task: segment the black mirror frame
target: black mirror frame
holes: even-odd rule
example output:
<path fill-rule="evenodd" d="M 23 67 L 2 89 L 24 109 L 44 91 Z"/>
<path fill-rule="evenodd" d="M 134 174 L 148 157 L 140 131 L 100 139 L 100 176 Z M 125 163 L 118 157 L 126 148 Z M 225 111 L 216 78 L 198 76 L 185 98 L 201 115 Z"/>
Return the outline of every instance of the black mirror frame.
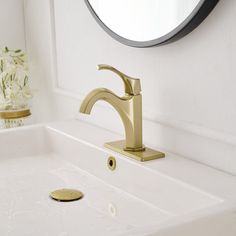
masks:
<path fill-rule="evenodd" d="M 168 44 L 178 40 L 182 38 L 191 32 L 203 22 L 204 20 L 210 13 L 214 8 L 219 1 L 220 0 L 201 0 L 191 14 L 177 27 L 174 30 L 167 34 L 159 38 L 149 41 L 140 42 L 138 41 L 133 41 L 120 36 L 113 31 L 104 24 L 94 10 L 89 2 L 89 0 L 84 0 L 86 4 L 86 5 L 93 16 L 98 23 L 110 36 L 121 43 L 131 47 L 144 48 L 158 46 Z"/>

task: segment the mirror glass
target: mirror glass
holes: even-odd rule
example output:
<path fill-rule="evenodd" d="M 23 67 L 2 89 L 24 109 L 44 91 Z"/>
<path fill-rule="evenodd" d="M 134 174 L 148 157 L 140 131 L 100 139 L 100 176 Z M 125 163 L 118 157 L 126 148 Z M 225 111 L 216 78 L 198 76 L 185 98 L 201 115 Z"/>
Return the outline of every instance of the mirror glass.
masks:
<path fill-rule="evenodd" d="M 194 16 L 205 3 L 206 1 L 211 2 L 209 5 L 212 9 L 218 0 L 143 0 L 86 0 L 88 6 L 103 28 L 114 37 L 117 36 L 116 39 L 123 38 L 123 41 L 135 41 L 137 45 L 140 42 L 152 41 L 164 37 L 172 32 L 177 30 L 184 23 L 183 27 L 187 25 L 189 21 L 189 16 L 192 20 Z M 166 38 L 162 39 L 166 41 Z"/>

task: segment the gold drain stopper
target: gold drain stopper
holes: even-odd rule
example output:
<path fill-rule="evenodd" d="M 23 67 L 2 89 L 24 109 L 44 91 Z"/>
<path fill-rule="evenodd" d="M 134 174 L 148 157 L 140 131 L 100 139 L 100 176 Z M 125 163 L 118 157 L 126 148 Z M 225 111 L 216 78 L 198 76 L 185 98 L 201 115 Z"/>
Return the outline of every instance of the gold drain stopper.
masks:
<path fill-rule="evenodd" d="M 65 202 L 73 201 L 81 199 L 83 197 L 83 193 L 77 190 L 71 189 L 61 189 L 54 191 L 50 193 L 50 197 L 55 200 Z"/>

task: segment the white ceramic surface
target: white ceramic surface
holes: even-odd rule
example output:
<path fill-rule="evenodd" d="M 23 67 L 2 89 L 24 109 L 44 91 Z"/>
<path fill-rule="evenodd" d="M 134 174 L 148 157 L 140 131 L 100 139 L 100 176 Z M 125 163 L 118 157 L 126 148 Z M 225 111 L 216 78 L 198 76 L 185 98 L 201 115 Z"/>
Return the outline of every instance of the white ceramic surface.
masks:
<path fill-rule="evenodd" d="M 163 159 L 142 163 L 129 159 L 102 147 L 104 142 L 120 139 L 120 137 L 102 129 L 77 121 L 66 121 L 43 125 L 38 125 L 3 131 L 0 132 L 0 235 L 14 236 L 39 235 L 61 236 L 68 235 L 83 235 L 87 236 L 98 235 L 104 236 L 121 235 L 148 235 L 160 232 L 165 229 L 170 229 L 177 225 L 187 224 L 192 221 L 200 220 L 208 216 L 232 209 L 236 206 L 236 178 L 232 176 L 186 159 L 169 154 Z M 83 200 L 67 203 L 57 202 L 49 199 L 49 193 L 59 188 L 73 188 L 81 190 L 84 194 Z M 111 154 L 117 159 L 117 169 L 111 172 L 107 167 L 107 159 Z"/>

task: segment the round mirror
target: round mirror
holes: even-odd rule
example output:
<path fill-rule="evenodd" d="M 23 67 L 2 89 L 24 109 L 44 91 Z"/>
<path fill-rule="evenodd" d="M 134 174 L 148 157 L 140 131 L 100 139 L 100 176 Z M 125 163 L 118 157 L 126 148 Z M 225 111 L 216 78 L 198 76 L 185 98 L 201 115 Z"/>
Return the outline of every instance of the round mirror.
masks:
<path fill-rule="evenodd" d="M 212 10 L 219 0 L 85 0 L 87 6 L 95 18 L 107 33 L 120 42 L 130 46 L 139 47 L 147 47 L 170 43 L 179 39 L 189 33 L 201 23 Z"/>

